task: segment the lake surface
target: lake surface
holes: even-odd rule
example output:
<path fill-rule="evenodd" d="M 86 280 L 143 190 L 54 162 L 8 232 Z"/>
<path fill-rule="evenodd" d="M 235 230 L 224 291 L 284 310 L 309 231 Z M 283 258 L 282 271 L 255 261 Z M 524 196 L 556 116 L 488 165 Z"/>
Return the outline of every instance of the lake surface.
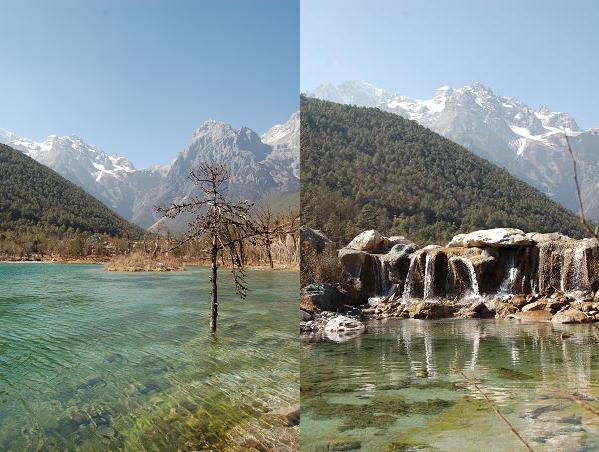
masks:
<path fill-rule="evenodd" d="M 267 438 L 272 424 L 263 413 L 299 402 L 299 357 L 297 307 L 299 275 L 293 272 L 247 272 L 251 290 L 246 301 L 234 298 L 228 270 L 220 270 L 218 334 L 214 339 L 209 333 L 209 268 L 193 267 L 182 273 L 107 273 L 99 265 L 0 264 L 0 450 L 111 450 L 123 448 L 130 450 L 162 450 L 237 449 L 241 437 Z"/>
<path fill-rule="evenodd" d="M 512 451 L 527 449 L 491 407 L 484 393 L 533 450 L 585 451 L 599 450 L 599 327 L 594 325 L 562 325 L 520 323 L 516 321 L 476 320 L 430 321 L 391 319 L 367 323 L 366 333 L 339 343 L 327 339 L 302 340 L 301 357 L 302 450 L 360 450 L 376 451 L 409 450 Z"/>

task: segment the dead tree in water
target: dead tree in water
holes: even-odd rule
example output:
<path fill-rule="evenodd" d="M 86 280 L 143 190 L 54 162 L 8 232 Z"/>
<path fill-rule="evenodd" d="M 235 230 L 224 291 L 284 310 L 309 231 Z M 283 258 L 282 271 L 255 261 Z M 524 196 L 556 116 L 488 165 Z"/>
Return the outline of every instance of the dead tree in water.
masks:
<path fill-rule="evenodd" d="M 174 203 L 169 207 L 156 209 L 168 218 L 173 219 L 182 214 L 189 215 L 188 230 L 173 248 L 176 248 L 188 242 L 207 238 L 209 242 L 207 251 L 210 255 L 211 263 L 211 301 L 210 328 L 211 332 L 216 332 L 218 311 L 217 281 L 218 261 L 219 254 L 231 264 L 236 292 L 241 299 L 245 299 L 248 288 L 245 278 L 241 249 L 243 240 L 254 240 L 258 233 L 250 216 L 251 204 L 246 201 L 231 201 L 226 196 L 226 183 L 231 175 L 228 170 L 223 164 L 201 164 L 196 171 L 190 171 L 188 179 L 201 190 L 202 196 L 191 196 L 179 203 Z"/>

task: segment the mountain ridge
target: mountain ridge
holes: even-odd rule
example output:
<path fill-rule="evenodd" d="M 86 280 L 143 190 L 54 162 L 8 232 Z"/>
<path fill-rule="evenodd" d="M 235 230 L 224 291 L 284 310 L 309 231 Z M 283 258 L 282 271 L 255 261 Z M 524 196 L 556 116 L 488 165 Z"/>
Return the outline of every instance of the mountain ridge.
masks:
<path fill-rule="evenodd" d="M 231 181 L 232 195 L 248 197 L 254 201 L 278 191 L 282 193 L 299 191 L 299 114 L 294 112 L 285 123 L 275 125 L 261 137 L 246 126 L 236 129 L 224 122 L 212 120 L 206 121 L 192 132 L 189 144 L 167 165 L 158 165 L 137 169 L 132 162 L 124 157 L 108 153 L 76 136 L 63 136 L 51 135 L 39 143 L 0 128 L 0 143 L 8 144 L 54 170 L 98 199 L 122 216 L 146 228 L 151 226 L 158 218 L 154 211 L 156 205 L 168 204 L 192 192 L 186 179 L 190 169 L 200 161 L 224 162 L 231 165 L 232 173 Z M 201 148 L 201 155 L 189 156 Z M 208 146 L 201 145 L 209 142 Z"/>
<path fill-rule="evenodd" d="M 57 233 L 64 232 L 70 229 L 96 233 L 105 233 L 114 236 L 128 234 L 132 237 L 141 236 L 142 229 L 128 222 L 92 196 L 51 169 L 19 151 L 0 143 L 0 166 L 3 172 L 0 182 L 0 230 L 18 232 L 24 231 L 28 232 Z"/>
<path fill-rule="evenodd" d="M 302 116 L 301 129 L 302 148 L 301 177 L 302 221 L 310 227 L 322 230 L 339 244 L 346 243 L 363 229 L 376 229 L 386 234 L 401 235 L 426 243 L 446 241 L 458 233 L 497 227 L 514 227 L 529 231 L 552 232 L 556 230 L 574 236 L 584 235 L 575 215 L 529 185 L 513 177 L 505 170 L 417 123 L 377 108 L 350 106 L 302 96 L 301 111 Z"/>
<path fill-rule="evenodd" d="M 581 130 L 573 117 L 566 113 L 550 111 L 545 105 L 535 109 L 513 97 L 497 95 L 483 84 L 477 83 L 459 88 L 440 87 L 431 99 L 421 100 L 392 93 L 365 82 L 351 81 L 336 86 L 325 82 L 307 95 L 321 99 L 362 106 L 375 107 L 412 120 L 464 146 L 476 154 L 505 168 L 513 175 L 527 182 L 571 210 L 576 210 L 578 206 L 572 171 L 572 164 L 565 145 L 565 133 L 569 137 L 579 165 L 581 184 L 586 213 L 593 219 L 599 219 L 599 153 L 591 151 L 599 147 L 599 128 Z"/>

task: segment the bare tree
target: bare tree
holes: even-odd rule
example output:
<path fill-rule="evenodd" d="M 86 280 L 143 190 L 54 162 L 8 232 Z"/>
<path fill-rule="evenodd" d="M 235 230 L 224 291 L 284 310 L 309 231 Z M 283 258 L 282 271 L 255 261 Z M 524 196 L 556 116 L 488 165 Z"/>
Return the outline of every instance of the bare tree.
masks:
<path fill-rule="evenodd" d="M 272 243 L 274 238 L 283 231 L 281 222 L 273 214 L 270 208 L 268 206 L 259 210 L 256 215 L 256 225 L 260 233 L 258 237 L 258 244 L 264 247 L 267 255 L 267 259 L 271 269 L 275 267 L 274 266 L 272 255 Z"/>
<path fill-rule="evenodd" d="M 589 224 L 586 219 L 581 190 L 579 182 L 576 159 L 572 150 L 568 136 L 566 132 L 564 132 L 565 139 L 567 150 L 571 158 L 572 163 L 573 167 L 573 173 L 575 185 L 579 207 L 579 219 L 581 224 L 591 236 L 599 239 L 599 233 L 598 228 L 593 229 Z"/>
<path fill-rule="evenodd" d="M 230 201 L 226 195 L 226 183 L 230 176 L 228 169 L 223 164 L 200 164 L 196 171 L 190 171 L 188 178 L 191 182 L 200 188 L 202 195 L 198 196 L 192 196 L 182 202 L 173 204 L 169 207 L 156 209 L 168 218 L 173 219 L 182 214 L 190 216 L 187 232 L 171 249 L 177 248 L 188 242 L 204 239 L 208 239 L 209 247 L 206 251 L 210 254 L 211 266 L 211 301 L 210 330 L 215 333 L 217 325 L 218 308 L 217 283 L 218 259 L 219 254 L 230 262 L 233 275 L 236 292 L 241 299 L 245 299 L 248 288 L 243 267 L 241 248 L 243 240 L 254 240 L 258 233 L 250 216 L 252 205 L 246 201 Z"/>

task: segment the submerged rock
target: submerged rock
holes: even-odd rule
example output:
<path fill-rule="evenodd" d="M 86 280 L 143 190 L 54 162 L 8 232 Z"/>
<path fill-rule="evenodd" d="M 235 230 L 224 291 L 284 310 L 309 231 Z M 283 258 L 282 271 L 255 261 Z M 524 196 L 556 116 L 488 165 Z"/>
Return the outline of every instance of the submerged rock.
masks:
<path fill-rule="evenodd" d="M 523 321 L 543 322 L 547 322 L 551 321 L 552 315 L 549 311 L 541 310 L 533 310 L 535 311 L 520 312 L 516 312 L 508 315 L 506 318 L 511 318 Z"/>

